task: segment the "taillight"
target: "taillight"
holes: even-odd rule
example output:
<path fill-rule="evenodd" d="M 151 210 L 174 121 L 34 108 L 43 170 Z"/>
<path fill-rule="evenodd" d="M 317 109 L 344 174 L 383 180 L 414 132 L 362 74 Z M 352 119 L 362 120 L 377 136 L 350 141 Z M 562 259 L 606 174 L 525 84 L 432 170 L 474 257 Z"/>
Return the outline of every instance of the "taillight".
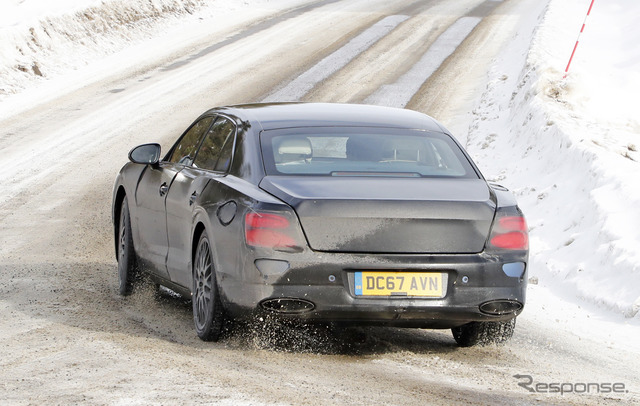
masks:
<path fill-rule="evenodd" d="M 248 245 L 256 247 L 266 247 L 281 251 L 285 251 L 294 252 L 302 250 L 297 222 L 292 221 L 286 216 L 272 213 L 256 212 L 246 213 L 245 220 L 245 239 Z"/>
<path fill-rule="evenodd" d="M 528 229 L 526 221 L 522 215 L 507 215 L 498 213 L 492 229 L 489 241 L 490 245 L 496 248 L 510 250 L 528 250 Z"/>

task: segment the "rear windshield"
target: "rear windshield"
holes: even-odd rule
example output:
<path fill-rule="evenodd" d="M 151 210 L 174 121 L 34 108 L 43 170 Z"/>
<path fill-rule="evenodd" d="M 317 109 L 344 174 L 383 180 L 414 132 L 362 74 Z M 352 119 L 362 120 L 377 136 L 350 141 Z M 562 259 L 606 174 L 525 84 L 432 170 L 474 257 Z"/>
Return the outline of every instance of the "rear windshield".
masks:
<path fill-rule="evenodd" d="M 478 178 L 477 174 L 457 144 L 446 134 L 415 130 L 368 128 L 298 128 L 263 131 L 261 135 L 261 147 L 267 174 L 272 175 L 347 176 L 445 177 Z"/>

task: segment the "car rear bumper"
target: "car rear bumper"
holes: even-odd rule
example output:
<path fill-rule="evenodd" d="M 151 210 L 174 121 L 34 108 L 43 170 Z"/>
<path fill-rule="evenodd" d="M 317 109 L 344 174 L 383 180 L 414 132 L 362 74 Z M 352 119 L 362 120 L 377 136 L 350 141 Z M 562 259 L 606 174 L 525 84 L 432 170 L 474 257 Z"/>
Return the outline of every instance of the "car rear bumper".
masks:
<path fill-rule="evenodd" d="M 245 270 L 245 281 L 234 281 L 229 278 L 222 278 L 223 296 L 234 297 L 234 301 L 227 301 L 227 310 L 235 317 L 257 312 L 270 312 L 286 318 L 354 324 L 370 324 L 411 327 L 450 328 L 474 321 L 499 321 L 508 320 L 520 314 L 525 304 L 526 286 L 526 252 L 499 257 L 484 254 L 446 255 L 376 255 L 354 254 L 320 254 L 310 255 L 292 254 L 290 258 L 260 259 Z M 358 296 L 355 292 L 354 274 L 363 271 L 408 272 L 442 273 L 445 287 L 442 298 L 427 298 L 400 296 Z M 521 263 L 523 268 L 522 275 L 510 276 L 504 270 L 504 264 Z"/>

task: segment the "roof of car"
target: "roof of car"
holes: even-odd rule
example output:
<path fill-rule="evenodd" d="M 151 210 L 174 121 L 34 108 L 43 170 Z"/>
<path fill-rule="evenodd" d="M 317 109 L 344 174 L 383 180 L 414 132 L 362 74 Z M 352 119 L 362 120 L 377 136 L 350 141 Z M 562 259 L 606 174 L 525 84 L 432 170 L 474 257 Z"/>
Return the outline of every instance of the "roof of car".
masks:
<path fill-rule="evenodd" d="M 258 124 L 265 130 L 296 127 L 347 126 L 389 127 L 399 128 L 420 129 L 440 132 L 445 130 L 436 120 L 427 115 L 411 110 L 369 105 L 326 103 L 272 103 L 268 104 L 250 104 L 222 107 L 213 110 L 226 112 L 254 125 Z"/>

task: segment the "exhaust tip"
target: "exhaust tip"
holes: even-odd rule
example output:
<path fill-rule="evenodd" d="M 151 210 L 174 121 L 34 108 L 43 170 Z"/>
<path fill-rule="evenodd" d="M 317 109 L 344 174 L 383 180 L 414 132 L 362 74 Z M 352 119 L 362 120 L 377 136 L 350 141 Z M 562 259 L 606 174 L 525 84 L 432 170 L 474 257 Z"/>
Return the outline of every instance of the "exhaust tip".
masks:
<path fill-rule="evenodd" d="M 267 299 L 261 303 L 262 308 L 269 311 L 279 313 L 293 314 L 297 314 L 307 312 L 313 310 L 315 307 L 314 303 L 306 300 L 301 299 L 289 298 L 278 298 L 276 299 Z"/>
<path fill-rule="evenodd" d="M 483 303 L 479 307 L 480 311 L 487 314 L 494 315 L 500 315 L 513 314 L 519 312 L 523 308 L 523 304 L 517 301 L 511 300 L 494 300 Z"/>

